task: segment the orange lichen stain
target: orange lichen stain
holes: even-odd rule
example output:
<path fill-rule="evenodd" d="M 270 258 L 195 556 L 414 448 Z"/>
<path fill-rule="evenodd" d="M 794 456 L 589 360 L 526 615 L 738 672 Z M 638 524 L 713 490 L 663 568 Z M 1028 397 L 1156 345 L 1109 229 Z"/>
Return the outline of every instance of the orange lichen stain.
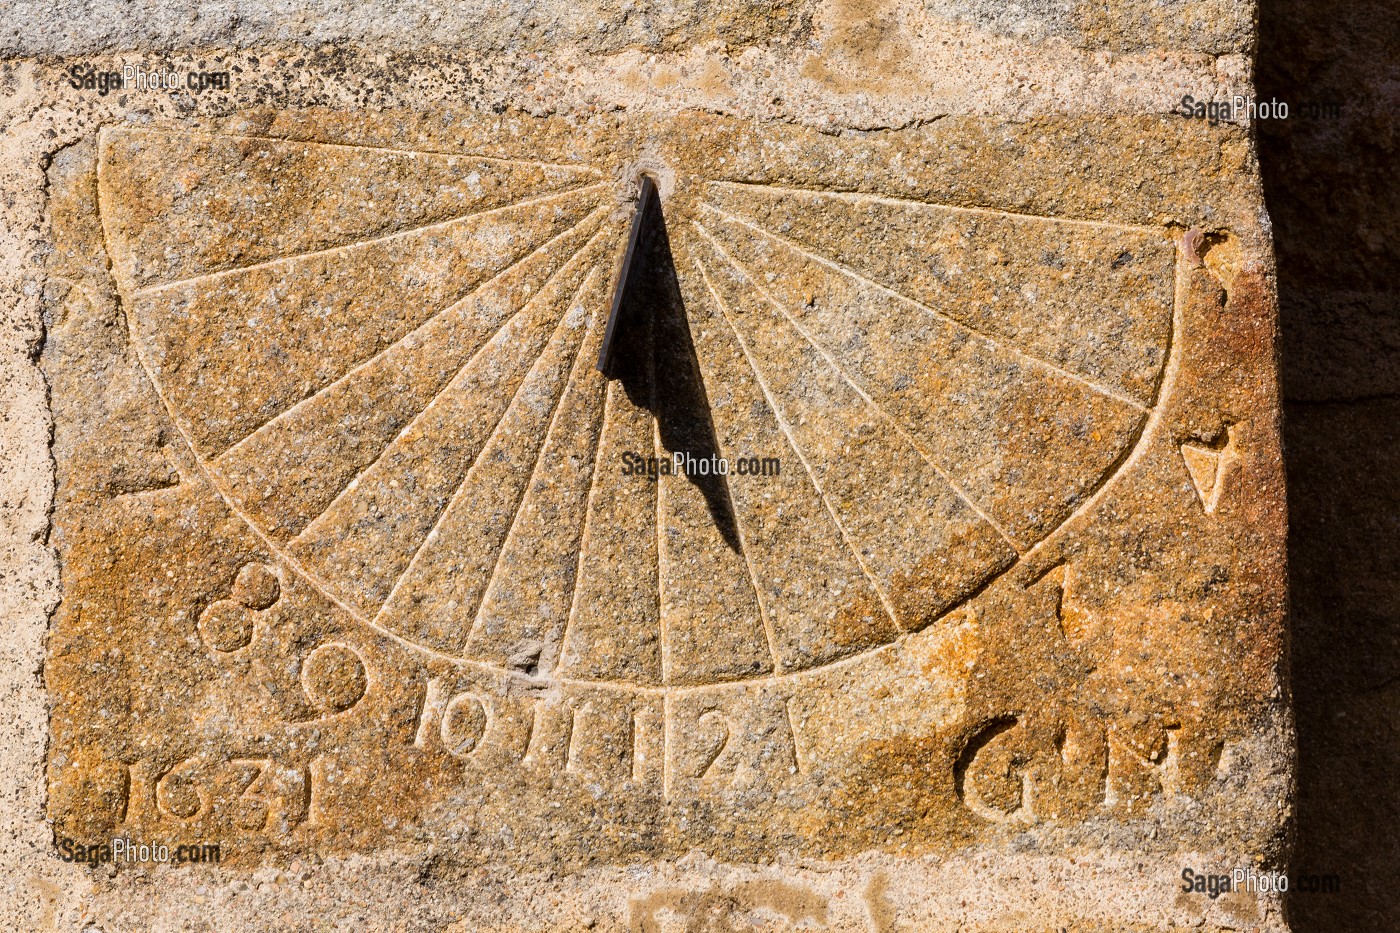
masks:
<path fill-rule="evenodd" d="M 979 627 L 977 612 L 973 607 L 967 607 L 945 617 L 938 625 L 948 629 L 946 635 L 933 643 L 933 647 L 924 661 L 921 672 L 931 680 L 939 676 L 957 675 L 972 669 L 980 652 Z"/>
<path fill-rule="evenodd" d="M 862 743 L 851 763 L 850 773 L 859 777 L 846 782 L 832 797 L 831 815 L 842 828 L 841 840 L 831 840 L 831 848 L 852 853 L 871 848 L 913 853 L 956 848 L 973 840 L 973 825 L 968 812 L 957 799 L 953 784 L 953 752 L 946 738 L 934 734 L 900 736 Z"/>
<path fill-rule="evenodd" d="M 832 620 L 831 636 L 844 653 L 863 650 L 890 640 L 884 631 L 892 626 L 888 614 L 877 598 L 871 595 L 845 604 Z"/>

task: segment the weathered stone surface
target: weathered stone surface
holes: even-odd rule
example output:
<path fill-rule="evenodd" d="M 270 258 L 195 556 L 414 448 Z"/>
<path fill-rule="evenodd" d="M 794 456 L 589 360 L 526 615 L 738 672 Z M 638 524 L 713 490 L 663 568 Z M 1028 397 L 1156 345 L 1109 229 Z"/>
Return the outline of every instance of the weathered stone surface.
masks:
<path fill-rule="evenodd" d="M 731 56 L 696 29 L 645 66 L 560 37 L 536 88 L 487 74 L 462 100 L 429 83 L 438 65 L 338 51 L 335 71 L 284 52 L 213 50 L 199 68 L 248 67 L 219 98 L 103 96 L 66 86 L 67 61 L 15 65 L 16 98 L 62 132 L 7 144 L 42 212 L 32 257 L 55 466 L 51 540 L 62 572 L 42 671 L 50 705 L 44 766 L 50 839 L 220 843 L 220 864 L 100 872 L 57 911 L 87 910 L 111 927 L 177 924 L 212 897 L 233 926 L 367 924 L 361 898 L 387 926 L 502 930 L 811 928 L 818 930 L 1284 928 L 1275 895 L 1182 893 L 1180 872 L 1279 868 L 1289 802 L 1289 723 L 1283 688 L 1283 511 L 1269 253 L 1247 131 L 1142 108 L 1105 116 L 1043 100 L 1015 116 L 967 108 L 926 120 L 894 84 L 856 89 L 822 71 L 928 39 L 909 24 L 963 21 L 894 6 L 888 35 L 868 48 L 843 33 L 855 11 L 822 6 L 800 27 L 752 35 L 721 17 L 708 26 L 753 49 Z M 620 305 L 612 369 L 595 368 L 641 170 L 658 178 L 661 197 Z M 807 28 L 830 46 L 792 111 L 776 110 Z M 927 67 L 933 93 L 960 94 L 946 50 Z M 482 50 L 476 68 L 517 68 L 526 49 Z M 668 470 L 674 456 L 744 465 L 728 473 Z M 1110 54 L 1165 40 L 1144 27 Z M 1164 68 L 1213 69 L 1183 52 Z"/>

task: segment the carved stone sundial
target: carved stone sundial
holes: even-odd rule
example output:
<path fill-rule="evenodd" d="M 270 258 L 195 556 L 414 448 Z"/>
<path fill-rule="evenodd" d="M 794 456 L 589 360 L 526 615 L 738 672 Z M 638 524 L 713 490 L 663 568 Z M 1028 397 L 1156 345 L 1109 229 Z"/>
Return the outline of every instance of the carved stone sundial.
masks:
<path fill-rule="evenodd" d="M 0 603 L 11 626 L 10 724 L 28 736 L 5 761 L 19 823 L 8 850 L 41 853 L 17 927 L 417 929 L 505 933 L 786 930 L 868 933 L 956 930 L 1282 929 L 1275 898 L 1201 898 L 1181 890 L 1181 871 L 1279 866 L 1292 800 L 1273 268 L 1250 127 L 1181 115 L 1180 97 L 1250 95 L 1251 7 L 1210 2 L 1190 18 L 1147 0 L 1004 14 L 960 0 L 894 2 L 404 5 L 329 11 L 293 0 L 275 21 L 239 2 L 156 17 L 17 17 L 8 42 L 33 32 L 33 55 L 0 68 L 0 261 L 13 281 L 0 363 L 8 403 L 0 424 Z M 112 841 L 218 850 L 218 862 L 89 869 L 47 855 Z"/>
<path fill-rule="evenodd" d="M 1202 665 L 1260 601 L 1253 513 L 1275 501 L 1241 494 L 1267 478 L 1268 424 L 1229 399 L 1263 385 L 1244 320 L 1258 305 L 1226 294 L 1239 246 L 1214 227 L 1188 239 L 1176 217 L 1253 217 L 1249 188 L 1204 207 L 1167 161 L 1141 179 L 1076 180 L 1033 155 L 1085 146 L 1113 166 L 1114 129 L 976 122 L 841 134 L 696 111 L 567 117 L 436 109 L 392 114 L 307 109 L 103 124 L 52 158 L 45 367 L 52 389 L 59 491 L 53 526 L 65 576 L 44 675 L 54 694 L 48 801 L 56 832 L 72 838 L 217 838 L 230 871 L 290 860 L 431 850 L 442 864 L 561 879 L 637 902 L 612 912 L 654 925 L 729 902 L 866 929 L 835 889 L 876 890 L 871 857 L 910 891 L 928 878 L 912 861 L 1025 838 L 1090 838 L 1162 808 L 1216 799 L 1241 729 L 1235 693 L 1256 689 L 1274 653 L 1208 672 Z M 750 873 L 787 856 L 846 867 L 775 890 L 691 867 L 694 852 Z M 1180 831 L 1192 846 L 1216 824 L 1190 818 Z M 637 866 L 692 879 L 632 883 Z"/>
<path fill-rule="evenodd" d="M 1159 231 L 713 174 L 698 176 L 678 146 L 628 222 L 638 176 L 620 168 L 193 131 L 131 128 L 103 132 L 98 171 L 102 219 L 135 351 L 209 483 L 285 567 L 354 618 L 427 652 L 507 678 L 650 692 L 793 676 L 880 648 L 945 616 L 1081 512 L 1133 452 L 1157 404 L 1172 337 L 1175 245 Z M 607 373 L 595 366 L 608 330 Z"/>

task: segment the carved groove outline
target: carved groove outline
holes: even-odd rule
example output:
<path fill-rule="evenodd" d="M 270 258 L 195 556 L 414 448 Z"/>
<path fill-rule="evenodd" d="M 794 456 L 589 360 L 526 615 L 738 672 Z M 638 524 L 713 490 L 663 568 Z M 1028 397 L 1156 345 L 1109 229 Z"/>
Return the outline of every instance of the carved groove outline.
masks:
<path fill-rule="evenodd" d="M 560 411 L 563 407 L 563 401 L 575 383 L 585 364 L 582 348 L 594 332 L 598 321 L 596 312 L 588 322 L 586 332 L 580 340 L 580 351 L 576 354 L 553 410 L 544 438 L 534 460 L 534 464 L 513 512 L 510 526 L 502 541 L 486 584 L 483 588 L 471 627 L 463 644 L 469 644 L 482 623 L 482 615 L 500 569 L 500 563 L 514 538 L 525 500 L 533 491 L 545 453 L 554 437 Z M 598 269 L 595 265 L 586 275 L 571 304 L 579 302 L 584 295 L 595 286 Z M 593 458 L 596 470 L 597 450 L 601 443 L 601 421 L 600 432 L 593 446 Z"/>
<path fill-rule="evenodd" d="M 1150 413 L 1133 442 L 1125 446 L 1122 457 L 1104 471 L 1090 495 L 1046 536 L 1020 556 L 1021 560 L 1031 557 L 1063 532 L 1066 527 L 1097 504 L 1112 485 L 1140 459 L 1148 445 L 1145 440 L 1155 434 L 1164 415 L 1161 400 L 1175 382 L 1180 363 L 1180 341 L 1175 339 L 1181 323 L 1181 303 L 1184 286 L 1179 252 L 1177 256 L 1172 324 L 1166 340 L 1166 365 L 1160 370 L 1154 386 L 1153 401 L 1150 406 L 1121 397 L 1071 373 L 1061 372 L 1065 376 L 1085 383 L 1103 395 L 1114 398 Z M 406 647 L 456 666 L 466 666 L 499 676 L 503 675 L 525 681 L 526 675 L 489 664 L 448 654 L 418 645 L 394 633 L 379 628 L 361 614 L 322 588 L 316 579 L 301 564 L 284 553 L 234 501 L 228 489 L 212 472 L 202 458 L 195 455 L 196 464 L 214 489 L 219 492 L 232 512 L 247 524 L 257 537 L 288 566 L 295 570 L 326 598 L 353 618 L 372 627 Z M 1111 229 L 1138 232 L 1160 232 L 1150 228 L 1066 218 L 1047 217 L 981 208 L 971 208 L 922 202 L 906 201 L 855 191 L 850 192 L 793 188 L 776 190 L 810 191 L 815 194 L 848 196 L 900 204 L 924 204 L 956 211 L 1003 215 L 1008 217 L 1046 220 L 1058 223 L 1080 224 Z M 791 678 L 814 676 L 859 662 L 867 656 L 894 649 L 909 633 L 903 633 L 887 643 L 875 646 L 817 667 L 784 673 L 775 670 L 768 674 L 728 681 L 724 685 L 748 682 L 774 682 Z M 682 695 L 710 690 L 717 686 L 708 684 L 672 687 L 657 687 L 566 678 L 557 678 L 561 683 L 624 693 L 662 696 L 669 703 L 672 694 Z M 143 347 L 132 339 L 133 353 L 170 418 L 191 451 L 195 449 L 190 436 L 154 375 L 154 370 Z M 936 312 L 891 290 L 819 257 L 811 258 L 859 280 L 902 301 L 908 301 L 937 316 Z M 102 162 L 98 159 L 99 212 L 102 216 L 103 244 L 109 255 L 114 255 L 108 212 L 101 196 Z M 733 217 L 734 221 L 753 228 L 762 235 L 786 242 L 783 238 L 754 226 L 741 218 Z M 600 186 L 589 185 L 552 193 L 555 197 L 570 194 Z M 381 149 L 385 151 L 410 153 L 414 150 L 397 150 L 390 147 L 347 146 L 351 148 Z M 315 142 L 287 137 L 246 137 L 299 142 Z M 525 160 L 514 160 L 480 156 L 476 158 L 506 163 Z M 702 265 L 700 270 L 713 297 L 714 289 Z M 433 154 L 473 157 L 471 153 L 443 152 Z M 966 600 L 943 613 L 943 618 L 956 611 Z M 956 320 L 948 319 L 953 325 L 972 330 Z M 1059 368 L 1027 356 L 1053 370 Z M 724 216 L 730 216 L 709 205 L 703 205 Z M 788 244 L 798 251 L 807 254 L 800 246 Z M 742 185 L 735 182 L 715 182 L 715 184 Z M 1001 344 L 996 338 L 986 337 L 990 342 Z M 533 164 L 553 166 L 553 163 L 538 162 Z M 577 166 L 556 166 L 576 170 Z M 993 575 L 993 579 L 1007 572 L 1009 568 L 1001 573 Z M 169 286 L 151 286 L 147 290 Z M 598 464 L 595 450 L 595 472 Z M 584 522 L 586 526 L 587 513 L 585 509 Z M 345 145 L 318 143 L 316 145 Z M 590 485 L 590 499 L 594 490 Z M 209 134 L 221 136 L 233 134 Z"/>

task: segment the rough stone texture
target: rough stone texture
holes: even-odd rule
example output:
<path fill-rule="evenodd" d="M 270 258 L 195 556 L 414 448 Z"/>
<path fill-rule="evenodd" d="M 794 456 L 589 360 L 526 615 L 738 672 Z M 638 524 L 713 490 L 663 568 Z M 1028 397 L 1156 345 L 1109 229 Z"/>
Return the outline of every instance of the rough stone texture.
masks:
<path fill-rule="evenodd" d="M 1028 40 L 1061 39 L 1079 48 L 1138 51 L 1164 49 L 1222 55 L 1250 51 L 1253 43 L 1253 6 L 1216 0 L 1208 2 L 1121 0 L 1112 3 L 1060 0 L 1007 4 L 974 0 L 929 0 L 923 3 L 875 4 L 848 2 L 829 7 L 813 2 L 703 3 L 692 0 L 641 5 L 610 0 L 534 6 L 508 15 L 484 0 L 466 3 L 431 0 L 370 6 L 345 0 L 308 5 L 289 0 L 271 3 L 240 0 L 200 9 L 172 3 L 145 9 L 139 18 L 116 0 L 88 0 L 56 6 L 31 0 L 14 0 L 10 22 L 0 27 L 0 52 L 26 54 L 86 54 L 116 48 L 170 50 L 218 44 L 244 46 L 273 42 L 315 44 L 353 38 L 368 44 L 387 43 L 393 48 L 465 46 L 484 51 L 535 52 L 566 44 L 593 53 L 680 51 L 712 40 L 743 47 L 804 34 L 814 20 L 834 13 L 849 33 L 850 51 L 887 53 L 907 48 L 902 23 L 945 28 L 968 23 L 986 35 Z"/>
<path fill-rule="evenodd" d="M 1261 9 L 1260 87 L 1263 94 L 1289 100 L 1299 117 L 1261 129 L 1261 165 L 1279 256 L 1286 450 L 1289 485 L 1293 680 L 1299 737 L 1297 840 L 1291 864 L 1296 875 L 1335 876 L 1341 889 L 1331 894 L 1300 891 L 1290 898 L 1289 911 L 1295 930 L 1319 933 L 1335 930 L 1388 931 L 1400 927 L 1400 903 L 1392 882 L 1400 871 L 1400 752 L 1397 644 L 1400 639 L 1400 485 L 1394 480 L 1400 467 L 1400 248 L 1400 193 L 1392 173 L 1400 97 L 1400 11 L 1386 2 L 1355 4 L 1342 11 L 1330 4 L 1293 0 Z M 1336 105 L 1334 114 L 1307 105 Z"/>
<path fill-rule="evenodd" d="M 836 5 L 679 11 L 662 25 L 503 16 L 468 41 L 459 18 L 434 33 L 446 50 L 398 55 L 422 34 L 390 23 L 377 35 L 324 13 L 288 34 L 240 21 L 203 20 L 190 38 L 220 45 L 167 59 L 178 70 L 230 70 L 232 90 L 201 93 L 70 88 L 71 65 L 117 68 L 138 53 L 17 60 L 6 66 L 6 248 L 15 302 L 6 441 L 16 712 L 12 919 L 21 926 L 619 930 L 1284 929 L 1274 894 L 1184 895 L 1179 872 L 1281 868 L 1291 798 L 1291 725 L 1283 681 L 1284 527 L 1270 251 L 1249 131 L 1170 115 L 1183 88 L 1204 96 L 1246 89 L 1248 24 L 1200 10 L 1201 31 L 1124 4 L 1103 22 L 1041 10 L 1024 29 L 976 10 Z M 218 841 L 221 865 L 92 870 L 56 860 L 54 840 L 102 841 L 115 834 L 162 842 Z M 616 369 L 594 369 L 640 169 L 658 177 L 662 203 L 622 304 Z M 624 453 L 665 460 L 674 452 L 780 462 L 769 476 L 628 475 Z M 15 40 L 21 53 L 108 48 L 110 37 L 45 17 Z M 387 51 L 277 43 L 394 37 Z M 126 43 L 161 42 L 155 20 L 122 34 Z"/>

